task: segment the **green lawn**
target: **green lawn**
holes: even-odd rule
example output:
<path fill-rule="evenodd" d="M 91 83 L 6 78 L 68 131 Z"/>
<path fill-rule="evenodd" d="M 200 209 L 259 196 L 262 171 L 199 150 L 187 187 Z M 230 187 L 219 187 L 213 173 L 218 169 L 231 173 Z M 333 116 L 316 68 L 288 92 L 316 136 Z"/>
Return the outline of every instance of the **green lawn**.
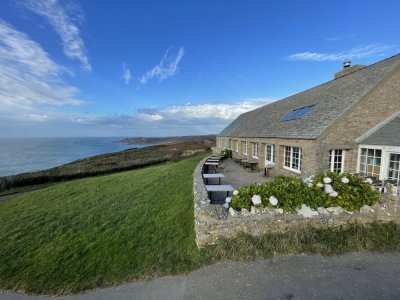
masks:
<path fill-rule="evenodd" d="M 0 201 L 0 289 L 21 290 L 30 293 L 67 294 L 124 282 L 135 279 L 182 273 L 219 260 L 247 260 L 267 258 L 277 254 L 298 254 L 302 253 L 332 255 L 353 251 L 400 251 L 400 226 L 396 224 L 353 225 L 348 228 L 315 229 L 311 228 L 294 230 L 254 237 L 242 233 L 232 239 L 221 239 L 218 244 L 198 250 L 195 244 L 193 209 L 192 177 L 196 164 L 207 154 L 203 153 L 177 162 L 163 164 L 137 170 L 56 184 L 26 193 L 18 198 Z"/>
<path fill-rule="evenodd" d="M 192 176 L 195 167 L 205 153 L 174 163 L 168 163 L 139 170 L 135 170 L 111 175 L 72 181 L 59 184 L 40 190 L 28 193 L 18 198 L 0 202 L 0 287 L 4 289 L 19 289 L 35 293 L 70 293 L 133 279 L 186 272 L 201 265 L 200 251 L 196 248 L 194 234 Z"/>

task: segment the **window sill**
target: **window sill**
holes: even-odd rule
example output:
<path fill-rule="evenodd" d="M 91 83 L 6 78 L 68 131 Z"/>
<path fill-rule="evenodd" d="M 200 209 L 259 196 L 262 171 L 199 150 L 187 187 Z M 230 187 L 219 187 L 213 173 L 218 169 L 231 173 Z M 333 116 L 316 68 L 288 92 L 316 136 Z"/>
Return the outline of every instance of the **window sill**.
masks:
<path fill-rule="evenodd" d="M 294 169 L 284 166 L 283 169 L 284 167 L 284 169 L 297 174 L 301 174 L 301 171 Z"/>
<path fill-rule="evenodd" d="M 258 161 L 258 156 L 252 156 L 253 159 L 257 159 Z"/>

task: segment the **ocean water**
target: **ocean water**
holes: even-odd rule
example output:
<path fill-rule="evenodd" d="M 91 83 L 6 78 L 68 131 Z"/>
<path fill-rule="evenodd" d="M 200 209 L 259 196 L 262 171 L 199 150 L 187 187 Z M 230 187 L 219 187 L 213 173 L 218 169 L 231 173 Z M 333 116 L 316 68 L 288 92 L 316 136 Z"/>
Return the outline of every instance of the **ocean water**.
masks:
<path fill-rule="evenodd" d="M 80 159 L 100 154 L 120 151 L 131 148 L 140 148 L 147 145 L 129 145 L 118 143 L 124 138 L 112 137 L 91 137 L 87 138 L 18 138 L 13 139 L 7 138 L 0 138 L 0 176 L 12 175 L 21 173 L 41 170 L 53 167 L 74 161 Z"/>

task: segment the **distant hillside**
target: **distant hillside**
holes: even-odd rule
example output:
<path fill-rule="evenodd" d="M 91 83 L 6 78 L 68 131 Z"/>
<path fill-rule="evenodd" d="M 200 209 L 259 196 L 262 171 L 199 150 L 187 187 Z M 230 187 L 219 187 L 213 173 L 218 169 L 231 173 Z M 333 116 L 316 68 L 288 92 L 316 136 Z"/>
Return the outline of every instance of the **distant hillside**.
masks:
<path fill-rule="evenodd" d="M 99 175 L 120 171 L 130 170 L 168 161 L 175 161 L 187 156 L 200 152 L 204 152 L 210 150 L 215 144 L 215 137 L 202 137 L 183 137 L 183 140 L 171 138 L 152 138 L 147 141 L 145 137 L 142 143 L 149 144 L 161 144 L 148 147 L 127 149 L 119 152 L 103 154 L 75 161 L 58 167 L 36 172 L 24 173 L 16 175 L 0 177 L 0 191 L 13 188 L 52 182 L 62 181 Z M 130 143 L 138 143 L 136 140 Z"/>
<path fill-rule="evenodd" d="M 194 142 L 192 143 L 204 142 L 209 144 L 214 147 L 216 140 L 216 135 L 201 135 L 197 136 L 188 136 L 166 137 L 142 137 L 126 138 L 118 142 L 125 144 L 164 144 L 179 143 L 183 142 L 187 143 Z"/>

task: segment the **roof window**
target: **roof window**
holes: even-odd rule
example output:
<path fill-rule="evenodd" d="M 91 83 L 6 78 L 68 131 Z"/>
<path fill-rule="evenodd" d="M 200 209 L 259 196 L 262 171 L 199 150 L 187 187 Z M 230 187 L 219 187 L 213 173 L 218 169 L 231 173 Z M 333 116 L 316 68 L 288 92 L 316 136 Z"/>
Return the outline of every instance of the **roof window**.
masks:
<path fill-rule="evenodd" d="M 315 105 L 313 104 L 314 105 L 304 106 L 306 107 L 297 108 L 293 110 L 287 114 L 282 118 L 283 121 L 287 121 L 296 119 L 300 119 L 307 115 L 312 109 Z"/>

